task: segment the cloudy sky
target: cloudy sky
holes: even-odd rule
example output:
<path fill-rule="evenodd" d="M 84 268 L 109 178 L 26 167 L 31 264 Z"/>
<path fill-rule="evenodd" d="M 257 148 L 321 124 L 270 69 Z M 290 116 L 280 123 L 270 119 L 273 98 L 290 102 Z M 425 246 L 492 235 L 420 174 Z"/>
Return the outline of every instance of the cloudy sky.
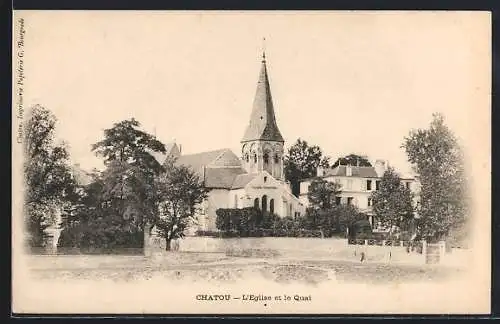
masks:
<path fill-rule="evenodd" d="M 348 12 L 209 12 L 46 12 L 19 12 L 25 19 L 25 105 L 40 104 L 53 111 L 58 119 L 58 136 L 69 143 L 73 161 L 88 169 L 102 165 L 89 149 L 91 145 L 102 138 L 104 129 L 121 120 L 133 117 L 140 121 L 144 129 L 157 135 L 164 143 L 174 140 L 182 146 L 183 154 L 228 147 L 239 153 L 239 143 L 249 119 L 259 71 L 262 40 L 265 36 L 271 86 L 278 125 L 288 145 L 301 138 L 318 145 L 333 159 L 352 152 L 364 154 L 373 159 L 387 159 L 403 173 L 409 171 L 405 153 L 400 147 L 404 138 L 412 128 L 427 127 L 434 111 L 443 113 L 448 124 L 468 149 L 477 149 L 477 143 L 490 138 L 477 135 L 482 125 L 489 120 L 490 67 L 489 18 L 486 13 Z"/>

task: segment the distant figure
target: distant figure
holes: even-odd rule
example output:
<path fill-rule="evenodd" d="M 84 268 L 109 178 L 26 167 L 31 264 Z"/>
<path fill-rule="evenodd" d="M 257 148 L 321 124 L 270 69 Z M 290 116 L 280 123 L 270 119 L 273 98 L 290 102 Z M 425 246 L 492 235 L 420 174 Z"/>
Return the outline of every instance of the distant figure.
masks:
<path fill-rule="evenodd" d="M 365 252 L 361 252 L 361 257 L 360 262 L 363 262 L 365 259 Z"/>
<path fill-rule="evenodd" d="M 173 240 L 172 243 L 172 250 L 174 251 L 178 251 L 179 249 L 179 240 Z"/>

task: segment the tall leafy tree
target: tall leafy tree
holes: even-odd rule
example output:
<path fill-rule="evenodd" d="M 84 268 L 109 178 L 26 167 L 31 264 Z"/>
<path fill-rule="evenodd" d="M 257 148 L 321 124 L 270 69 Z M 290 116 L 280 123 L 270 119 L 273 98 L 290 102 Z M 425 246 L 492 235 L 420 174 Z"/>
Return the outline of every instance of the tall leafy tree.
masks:
<path fill-rule="evenodd" d="M 103 184 L 100 173 L 95 169 L 94 172 L 90 174 L 92 181 L 86 185 L 81 185 L 77 184 L 76 192 L 77 194 L 72 204 L 66 205 L 61 216 L 61 221 L 59 225 L 63 232 L 89 220 L 92 210 L 94 210 L 101 206 L 101 193 L 103 188 Z M 76 244 L 71 244 L 69 243 L 61 245 L 61 236 L 58 245 L 66 247 L 76 247 Z"/>
<path fill-rule="evenodd" d="M 207 196 L 208 191 L 198 176 L 190 168 L 180 165 L 176 165 L 171 161 L 166 162 L 166 170 L 158 178 L 157 183 L 158 193 L 160 201 L 160 216 L 155 224 L 160 234 L 166 241 L 166 250 L 170 250 L 172 239 L 183 238 L 187 227 L 195 221 L 194 217 L 199 206 Z"/>
<path fill-rule="evenodd" d="M 396 226 L 402 229 L 407 229 L 414 216 L 413 197 L 410 189 L 403 185 L 399 176 L 392 167 L 389 167 L 383 175 L 380 184 L 379 190 L 372 193 L 373 205 L 373 211 L 376 217 L 385 225 L 390 228 Z"/>
<path fill-rule="evenodd" d="M 112 128 L 104 130 L 104 139 L 96 143 L 92 146 L 92 150 L 99 156 L 103 157 L 106 164 L 117 160 L 128 164 L 139 167 L 144 171 L 148 170 L 157 174 L 161 171 L 162 167 L 150 152 L 166 153 L 165 145 L 152 135 L 145 132 L 140 129 L 140 123 L 133 118 L 119 122 L 114 124 Z"/>
<path fill-rule="evenodd" d="M 134 208 L 123 210 L 121 195 L 126 198 L 128 189 L 121 190 L 119 182 L 115 180 L 117 172 L 108 170 L 100 174 L 95 174 L 93 182 L 83 188 L 84 192 L 81 196 L 80 200 L 63 214 L 62 229 L 58 244 L 59 247 L 78 248 L 83 250 L 96 249 L 108 249 L 141 248 L 143 243 L 143 232 L 138 222 L 141 218 Z M 116 184 L 110 187 L 110 183 Z M 132 202 L 129 206 L 134 206 Z"/>
<path fill-rule="evenodd" d="M 102 175 L 102 189 L 100 193 L 100 201 L 108 204 L 113 214 L 121 215 L 124 219 L 128 220 L 129 225 L 139 230 L 143 229 L 146 223 L 154 221 L 158 214 L 157 209 L 158 203 L 155 199 L 155 194 L 154 179 L 149 179 L 148 174 L 138 167 L 121 161 L 112 161 L 108 166 Z"/>
<path fill-rule="evenodd" d="M 307 192 L 308 199 L 312 207 L 316 209 L 321 209 L 325 210 L 331 208 L 335 205 L 335 199 L 341 192 L 339 183 L 334 182 L 330 182 L 323 179 L 314 179 L 309 186 L 308 193 Z"/>
<path fill-rule="evenodd" d="M 306 141 L 299 138 L 296 143 L 289 148 L 287 154 L 285 155 L 284 162 L 285 177 L 291 184 L 293 194 L 299 197 L 300 191 L 300 182 L 304 179 L 316 176 L 317 168 L 320 167 L 328 167 L 329 162 L 329 158 L 323 155 L 322 149 L 318 146 L 310 145 Z"/>
<path fill-rule="evenodd" d="M 48 237 L 46 229 L 56 223 L 56 215 L 75 194 L 75 186 L 69 165 L 69 155 L 65 145 L 55 143 L 55 128 L 57 120 L 54 114 L 40 105 L 36 105 L 31 108 L 24 125 L 24 176 L 26 185 L 24 211 L 29 240 L 28 245 L 32 247 L 40 247 L 45 245 Z"/>
<path fill-rule="evenodd" d="M 105 182 L 103 198 L 112 200 L 116 210 L 124 217 L 128 218 L 143 229 L 147 225 L 150 229 L 158 217 L 158 198 L 155 186 L 155 179 L 164 169 L 151 152 L 166 153 L 165 145 L 153 136 L 140 129 L 140 123 L 133 118 L 113 124 L 113 127 L 104 131 L 104 139 L 94 144 L 91 149 L 99 156 L 103 157 L 107 168 L 104 177 Z M 130 215 L 138 215 L 137 217 L 129 218 Z"/>
<path fill-rule="evenodd" d="M 367 167 L 371 167 L 372 165 L 366 156 L 358 155 L 353 153 L 348 155 L 347 156 L 338 158 L 332 166 L 332 168 L 334 168 L 340 165 L 347 165 Z"/>
<path fill-rule="evenodd" d="M 352 228 L 358 221 L 366 220 L 367 216 L 359 211 L 354 205 L 336 205 L 326 209 L 320 209 L 312 207 L 306 210 L 306 214 L 303 220 L 303 224 L 307 229 L 316 230 L 320 230 L 324 236 L 329 237 L 336 233 L 346 233 L 348 228 Z"/>
<path fill-rule="evenodd" d="M 463 161 L 463 153 L 456 138 L 449 128 L 445 125 L 443 116 L 435 113 L 428 129 L 421 129 L 413 130 L 404 140 L 403 146 L 406 151 L 409 161 L 418 175 L 418 179 L 421 185 L 419 198 L 420 202 L 418 210 L 419 217 L 418 228 L 422 236 L 432 241 L 446 239 L 453 230 L 460 229 L 464 224 L 467 218 L 469 200 L 466 189 L 466 179 Z"/>

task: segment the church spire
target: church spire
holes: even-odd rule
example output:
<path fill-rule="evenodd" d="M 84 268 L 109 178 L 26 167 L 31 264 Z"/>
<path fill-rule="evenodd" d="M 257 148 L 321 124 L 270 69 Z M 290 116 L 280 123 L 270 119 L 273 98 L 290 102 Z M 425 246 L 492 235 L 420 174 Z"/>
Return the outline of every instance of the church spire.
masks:
<path fill-rule="evenodd" d="M 263 39 L 262 57 L 262 63 L 266 64 L 264 63 L 266 63 L 265 60 L 266 62 L 265 49 L 265 36 Z"/>
<path fill-rule="evenodd" d="M 253 103 L 253 107 L 250 120 L 241 142 L 246 142 L 256 140 L 262 140 L 280 142 L 285 142 L 278 128 L 275 117 L 267 70 L 266 61 L 265 48 L 263 48 L 262 55 L 261 68 L 256 91 Z"/>

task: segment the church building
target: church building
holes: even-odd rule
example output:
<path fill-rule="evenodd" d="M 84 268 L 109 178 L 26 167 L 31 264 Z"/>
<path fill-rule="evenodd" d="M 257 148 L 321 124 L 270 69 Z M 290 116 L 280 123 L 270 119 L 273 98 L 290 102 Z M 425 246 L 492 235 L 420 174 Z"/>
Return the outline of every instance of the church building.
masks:
<path fill-rule="evenodd" d="M 229 149 L 222 149 L 194 154 L 183 155 L 180 146 L 175 143 L 167 144 L 167 154 L 155 155 L 160 163 L 164 163 L 167 156 L 177 157 L 176 164 L 188 166 L 199 175 L 206 188 L 210 189 L 208 197 L 200 207 L 201 212 L 197 215 L 197 230 L 215 231 L 216 210 L 220 208 L 242 208 L 254 206 L 262 210 L 284 217 L 288 216 L 296 217 L 304 214 L 305 208 L 301 201 L 292 194 L 290 184 L 284 179 L 284 139 L 277 125 L 271 92 L 265 53 L 263 53 L 259 78 L 248 125 L 240 141 L 241 149 L 238 155 Z"/>

